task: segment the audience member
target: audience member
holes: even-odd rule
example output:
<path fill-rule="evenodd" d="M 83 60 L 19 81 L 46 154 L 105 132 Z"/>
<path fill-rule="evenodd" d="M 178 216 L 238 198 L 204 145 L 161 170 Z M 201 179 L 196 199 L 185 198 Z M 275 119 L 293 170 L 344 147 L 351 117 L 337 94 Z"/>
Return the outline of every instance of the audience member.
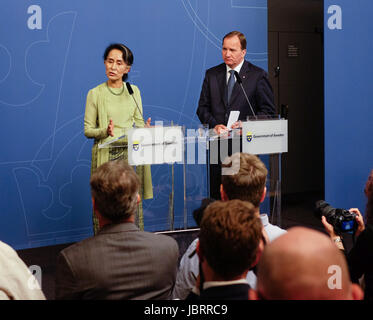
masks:
<path fill-rule="evenodd" d="M 251 202 L 256 208 L 257 213 L 261 220 L 264 227 L 265 235 L 270 242 L 287 231 L 269 223 L 268 216 L 264 213 L 260 214 L 259 205 L 264 201 L 266 194 L 266 181 L 268 172 L 264 164 L 257 156 L 245 153 L 236 153 L 231 156 L 226 158 L 223 164 L 222 184 L 220 190 L 222 200 L 225 201 L 236 199 Z M 194 254 L 198 240 L 198 238 L 191 243 L 181 260 L 173 293 L 173 299 L 185 299 L 194 286 L 197 277 L 199 272 L 199 263 L 198 256 Z M 247 281 L 252 288 L 256 288 L 256 274 L 251 270 L 247 275 Z M 199 214 L 203 214 L 204 205 L 198 212 Z"/>
<path fill-rule="evenodd" d="M 247 300 L 250 287 L 246 280 L 246 276 L 250 268 L 254 266 L 257 262 L 263 249 L 262 223 L 256 213 L 256 208 L 250 203 L 239 200 L 225 201 L 217 201 L 209 205 L 206 209 L 201 222 L 199 240 L 197 247 L 197 252 L 200 263 L 200 273 L 193 291 L 186 299 L 207 300 Z"/>
<path fill-rule="evenodd" d="M 250 299 L 277 300 L 355 300 L 363 299 L 363 292 L 359 286 L 351 283 L 349 276 L 347 264 L 344 255 L 336 247 L 328 237 L 320 232 L 302 227 L 296 227 L 288 230 L 288 233 L 278 238 L 266 246 L 260 259 L 258 266 L 257 291 L 250 290 Z"/>
<path fill-rule="evenodd" d="M 221 197 L 223 201 L 238 199 L 251 202 L 257 209 L 268 237 L 270 242 L 287 231 L 269 223 L 268 215 L 265 213 L 260 213 L 260 205 L 265 199 L 267 190 L 266 183 L 268 171 L 265 165 L 258 156 L 246 153 L 236 153 L 231 156 L 226 158 L 222 165 L 223 171 L 222 176 L 221 193 Z"/>
<path fill-rule="evenodd" d="M 31 273 L 25 264 L 19 257 L 15 250 L 3 242 L 0 241 L 0 300 L 45 300 L 45 297 L 36 278 Z"/>
<path fill-rule="evenodd" d="M 366 226 L 358 208 L 351 208 L 349 211 L 356 213 L 356 223 L 357 227 L 355 232 L 356 242 L 353 247 L 347 255 L 347 260 L 349 268 L 351 279 L 354 283 L 359 283 L 359 279 L 363 277 L 364 291 L 364 299 L 366 300 L 373 301 L 373 249 L 372 251 L 373 243 L 373 171 L 372 169 L 366 183 L 364 191 L 367 198 L 367 203 L 365 213 Z M 342 240 L 342 236 L 336 233 L 332 225 L 327 222 L 324 216 L 322 218 L 322 222 L 326 230 L 339 249 L 344 250 L 344 246 Z"/>
<path fill-rule="evenodd" d="M 73 245 L 60 252 L 58 259 L 56 277 L 56 299 L 166 299 L 170 298 L 176 275 L 179 250 L 176 241 L 170 237 L 141 231 L 134 223 L 137 205 L 140 200 L 138 193 L 139 189 L 139 180 L 133 169 L 121 160 L 108 162 L 100 166 L 91 177 L 91 185 L 93 208 L 99 219 L 100 229 L 98 234 Z"/>

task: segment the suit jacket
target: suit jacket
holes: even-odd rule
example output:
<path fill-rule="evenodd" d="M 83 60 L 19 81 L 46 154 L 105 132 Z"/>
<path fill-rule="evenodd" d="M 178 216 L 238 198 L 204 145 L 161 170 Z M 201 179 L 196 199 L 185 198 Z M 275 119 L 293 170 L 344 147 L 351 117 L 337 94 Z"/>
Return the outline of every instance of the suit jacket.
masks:
<path fill-rule="evenodd" d="M 61 251 L 58 257 L 56 275 L 56 299 L 169 299 L 175 282 L 179 252 L 177 242 L 171 237 L 141 231 L 132 223 L 123 223 L 104 226 L 96 236 L 84 240 Z"/>
<path fill-rule="evenodd" d="M 248 294 L 251 287 L 247 284 L 233 284 L 231 285 L 221 286 L 217 286 L 211 287 L 202 291 L 199 296 L 192 292 L 188 295 L 187 300 L 248 300 Z"/>
<path fill-rule="evenodd" d="M 208 124 L 210 128 L 214 128 L 217 124 L 222 124 L 226 125 L 228 121 L 230 111 L 235 110 L 240 111 L 239 120 L 247 121 L 247 116 L 253 115 L 241 87 L 236 80 L 229 105 L 227 101 L 226 64 L 224 63 L 207 70 L 202 88 L 198 107 L 197 114 L 202 124 Z M 256 115 L 271 115 L 275 114 L 275 108 L 272 88 L 265 71 L 245 60 L 239 73 L 244 88 L 248 98 Z"/>

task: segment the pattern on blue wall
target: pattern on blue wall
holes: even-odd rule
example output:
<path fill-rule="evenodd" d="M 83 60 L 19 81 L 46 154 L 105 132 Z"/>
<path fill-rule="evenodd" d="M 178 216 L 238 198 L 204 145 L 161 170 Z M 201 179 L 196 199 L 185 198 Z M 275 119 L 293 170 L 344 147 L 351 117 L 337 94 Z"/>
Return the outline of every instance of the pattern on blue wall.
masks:
<path fill-rule="evenodd" d="M 0 213 L 2 221 L 0 228 L 1 239 L 16 248 L 23 248 L 77 241 L 92 234 L 91 209 L 89 184 L 92 141 L 85 138 L 83 132 L 83 123 L 86 94 L 92 88 L 106 80 L 102 57 L 105 46 L 113 42 L 122 42 L 129 46 L 134 53 L 134 64 L 128 79 L 141 89 L 145 117 L 151 116 L 153 120 L 173 121 L 188 127 L 195 127 L 200 124 L 195 112 L 204 75 L 206 69 L 221 62 L 221 38 L 230 30 L 241 30 L 248 38 L 247 59 L 267 70 L 267 0 L 198 0 L 124 1 L 120 0 L 100 1 L 77 0 L 49 1 L 4 0 L 2 4 L 2 19 L 0 23 L 0 123 L 3 140 L 0 158 Z M 144 202 L 146 231 L 166 230 L 169 188 L 169 168 L 165 166 L 153 167 L 153 175 L 155 198 Z M 203 187 L 201 180 L 201 166 L 188 172 L 187 182 L 188 194 L 200 194 Z M 182 195 L 176 198 L 175 225 L 182 226 Z M 189 225 L 194 225 L 190 214 L 192 208 L 188 208 Z M 175 167 L 176 175 L 181 176 L 180 167 Z M 177 179 L 176 186 L 182 182 Z"/>
<path fill-rule="evenodd" d="M 325 197 L 328 202 L 335 207 L 348 209 L 352 207 L 358 207 L 363 214 L 366 201 L 363 190 L 370 171 L 373 167 L 373 141 L 372 134 L 373 120 L 372 101 L 373 83 L 370 78 L 373 71 L 373 61 L 372 57 L 373 47 L 372 35 L 373 27 L 371 14 L 373 9 L 373 1 L 363 0 L 340 0 L 336 1 L 325 0 L 324 4 L 325 24 L 324 28 L 325 32 Z"/>

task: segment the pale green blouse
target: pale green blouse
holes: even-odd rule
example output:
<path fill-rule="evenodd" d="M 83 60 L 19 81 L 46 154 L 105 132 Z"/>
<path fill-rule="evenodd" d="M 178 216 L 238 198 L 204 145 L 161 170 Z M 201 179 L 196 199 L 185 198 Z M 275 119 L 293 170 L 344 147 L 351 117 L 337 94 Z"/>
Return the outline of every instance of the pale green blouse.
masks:
<path fill-rule="evenodd" d="M 138 127 L 144 127 L 144 123 L 141 115 L 133 99 L 135 99 L 142 113 L 142 103 L 139 89 L 135 85 L 131 85 L 134 91 L 133 98 L 129 93 L 124 83 L 124 90 L 121 88 L 110 88 L 111 91 L 117 94 L 123 92 L 119 96 L 111 93 L 105 82 L 90 90 L 87 95 L 86 106 L 84 121 L 84 133 L 87 138 L 95 138 L 92 153 L 92 168 L 91 172 L 94 172 L 97 167 L 109 160 L 109 148 L 98 149 L 98 144 L 114 139 L 124 134 L 127 129 L 132 128 L 134 123 Z M 148 199 L 153 198 L 153 193 L 150 166 L 144 166 L 144 175 L 140 178 L 143 188 L 142 199 Z M 107 128 L 111 118 L 114 124 L 114 137 L 107 135 Z"/>
<path fill-rule="evenodd" d="M 86 108 L 84 122 L 84 131 L 87 138 L 93 138 L 96 140 L 100 140 L 100 143 L 113 139 L 123 134 L 124 129 L 133 127 L 133 123 L 135 123 L 137 127 L 143 127 L 144 125 L 141 115 L 133 99 L 129 94 L 125 85 L 122 95 L 115 95 L 110 92 L 105 82 L 89 91 L 87 97 Z M 140 92 L 137 86 L 132 85 L 134 93 L 133 95 L 142 113 L 142 105 Z M 114 138 L 107 135 L 107 127 L 111 118 L 114 123 Z M 123 88 L 110 88 L 110 90 L 117 94 L 121 92 Z"/>

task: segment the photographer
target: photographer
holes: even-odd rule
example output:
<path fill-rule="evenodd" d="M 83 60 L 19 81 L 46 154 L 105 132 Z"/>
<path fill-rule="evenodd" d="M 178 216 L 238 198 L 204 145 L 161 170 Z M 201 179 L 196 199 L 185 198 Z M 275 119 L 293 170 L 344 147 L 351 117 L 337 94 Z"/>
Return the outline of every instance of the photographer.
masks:
<path fill-rule="evenodd" d="M 364 275 L 365 288 L 364 293 L 365 297 L 363 299 L 373 301 L 373 220 L 373 169 L 368 178 L 364 191 L 367 198 L 367 202 L 365 214 L 366 226 L 362 216 L 358 209 L 352 208 L 348 211 L 355 213 L 356 229 L 355 234 L 356 242 L 352 249 L 346 255 L 350 273 L 351 279 L 354 283 L 359 283 L 359 279 Z M 322 216 L 321 220 L 327 232 L 339 249 L 344 250 L 344 248 L 341 235 L 336 232 L 334 227 L 327 220 L 325 216 Z"/>

